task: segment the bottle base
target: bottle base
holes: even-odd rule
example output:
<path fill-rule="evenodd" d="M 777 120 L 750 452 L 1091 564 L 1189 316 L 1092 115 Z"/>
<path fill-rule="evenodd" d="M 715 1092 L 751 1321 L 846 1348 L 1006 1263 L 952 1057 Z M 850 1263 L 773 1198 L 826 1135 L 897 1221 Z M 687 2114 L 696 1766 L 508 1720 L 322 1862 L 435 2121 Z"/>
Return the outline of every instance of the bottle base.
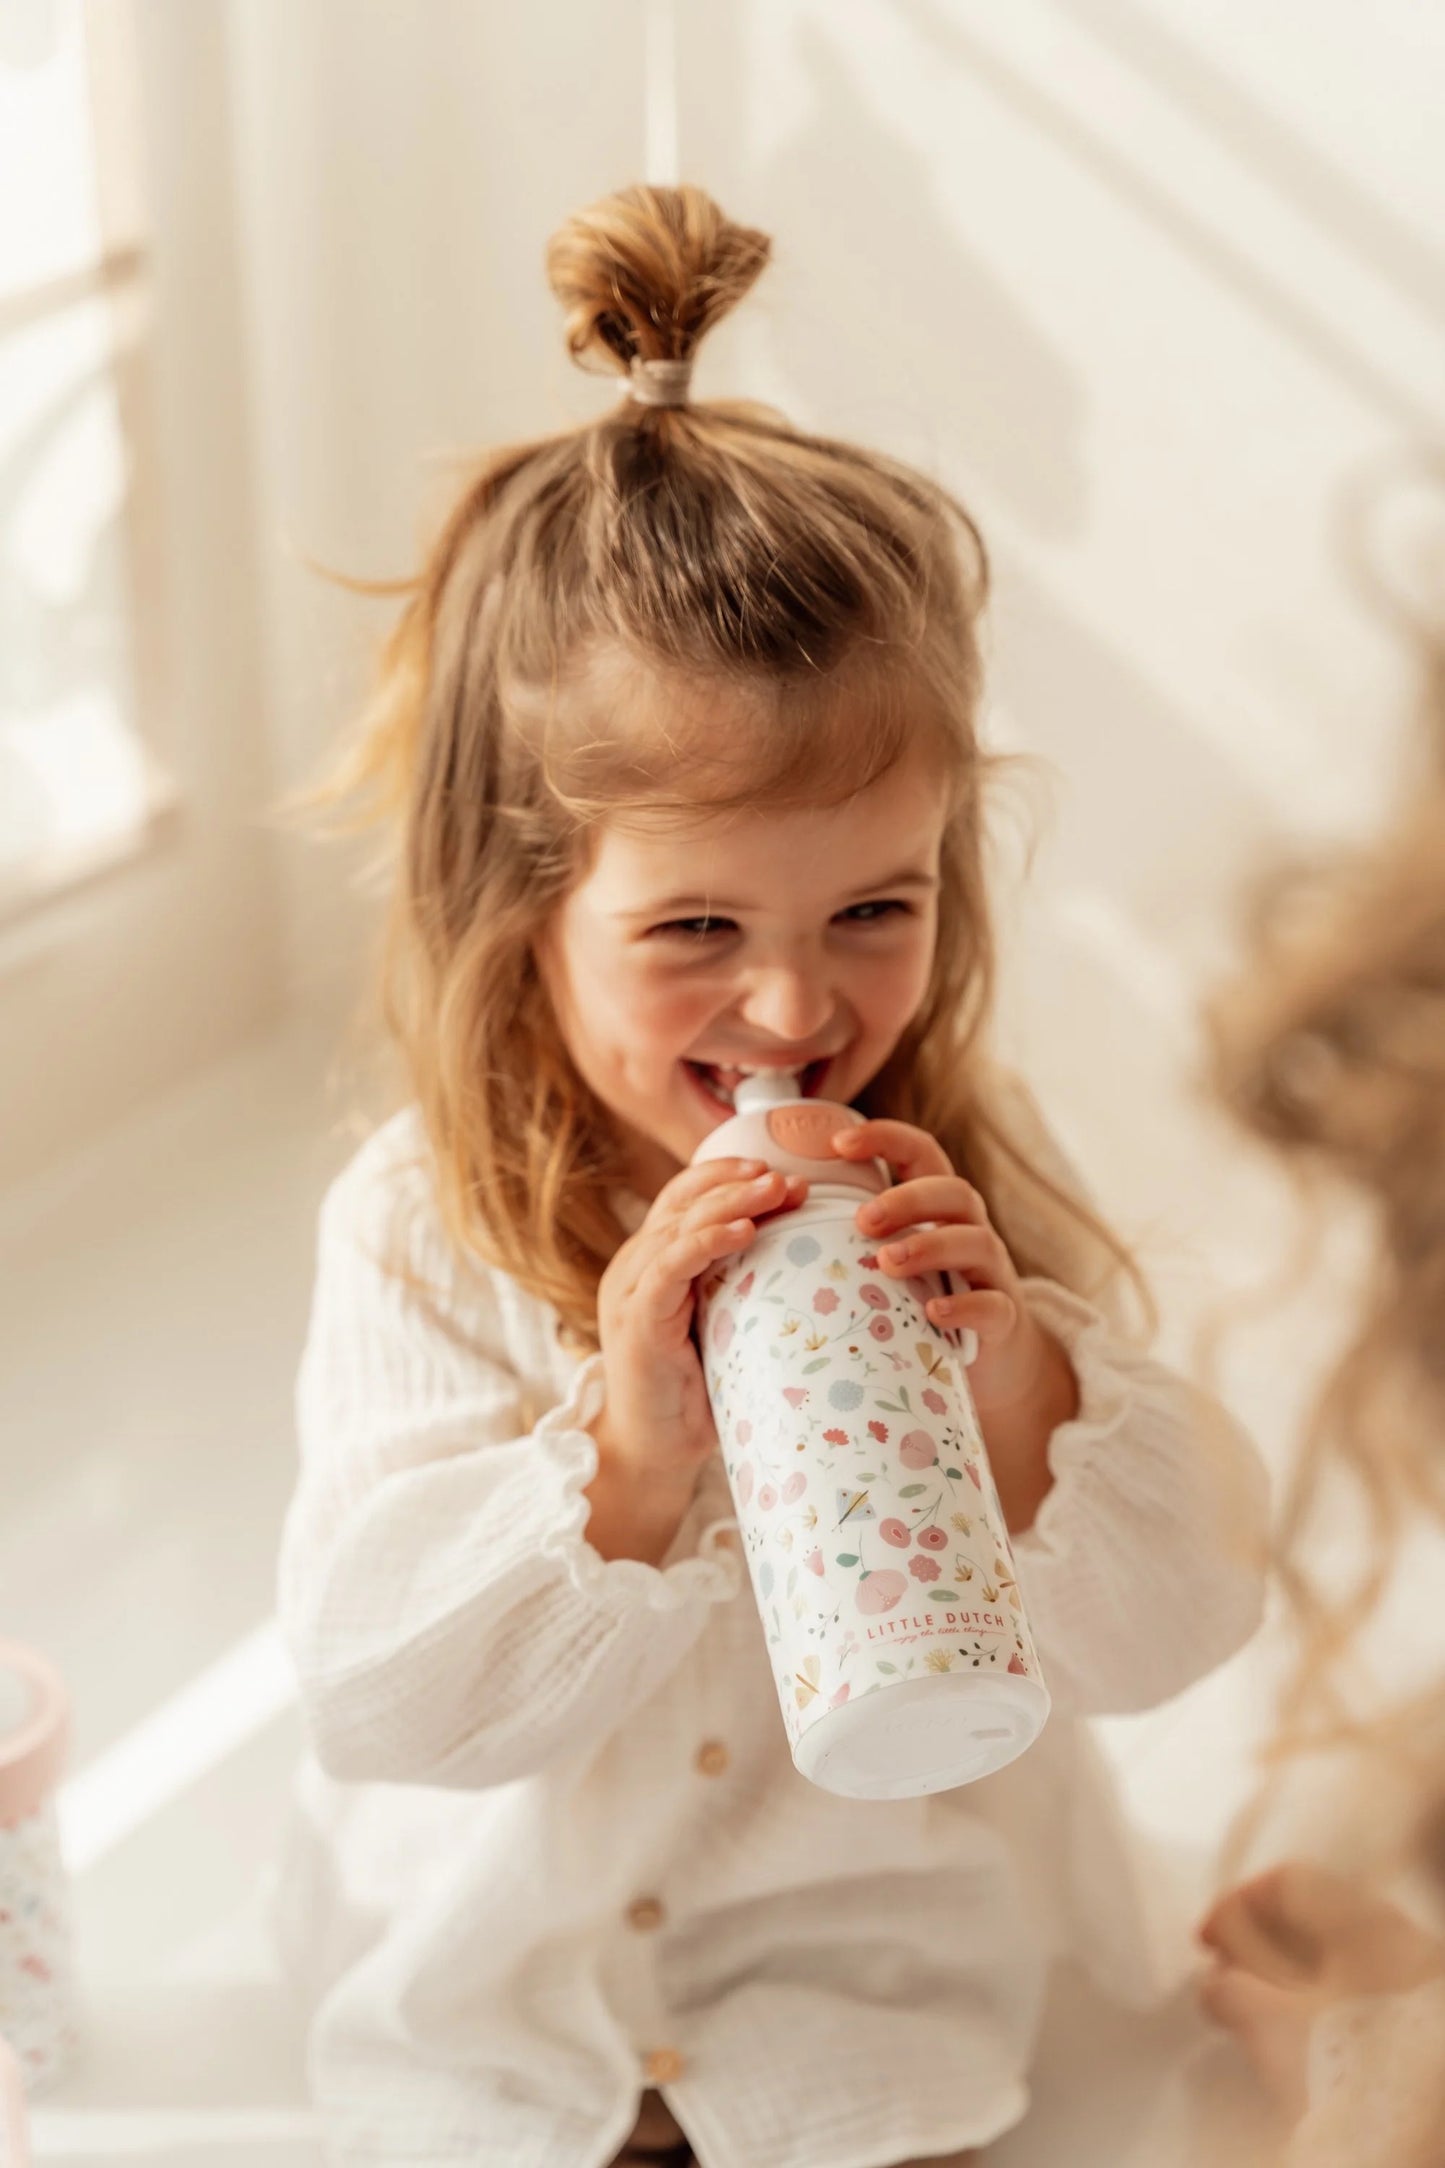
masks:
<path fill-rule="evenodd" d="M 855 1702 L 846 1702 L 814 1720 L 797 1742 L 793 1759 L 801 1774 L 830 1793 L 858 1799 L 899 1799 L 960 1787 L 1000 1770 L 1021 1755 L 1040 1734 L 1051 1704 L 1043 1684 L 1026 1677 L 945 1673 L 891 1683 Z"/>

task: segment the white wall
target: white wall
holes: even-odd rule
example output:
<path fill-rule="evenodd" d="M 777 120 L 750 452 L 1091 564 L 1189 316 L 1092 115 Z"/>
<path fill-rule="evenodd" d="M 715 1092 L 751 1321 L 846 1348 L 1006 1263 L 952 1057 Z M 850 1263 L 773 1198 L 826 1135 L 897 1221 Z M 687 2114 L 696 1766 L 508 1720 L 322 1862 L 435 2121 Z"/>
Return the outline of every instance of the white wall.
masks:
<path fill-rule="evenodd" d="M 546 238 L 569 211 L 636 177 L 643 142 L 640 2 L 517 10 L 457 0 L 232 0 L 228 9 L 247 311 L 258 430 L 255 446 L 273 772 L 286 785 L 306 774 L 363 693 L 379 629 L 395 614 L 332 589 L 303 566 L 304 555 L 365 578 L 410 573 L 429 522 L 447 498 L 449 461 L 492 443 L 578 421 L 609 396 L 567 363 L 541 265 Z M 292 998 L 329 1007 L 356 987 L 358 934 L 369 915 L 345 889 L 345 857 L 298 843 L 283 853 Z"/>
<path fill-rule="evenodd" d="M 1225 953 L 1237 883 L 1284 838 L 1335 833 L 1372 820 L 1393 782 L 1411 683 L 1405 654 L 1368 607 L 1342 548 L 1347 494 L 1397 452 L 1444 429 L 1445 162 L 1437 149 L 1445 15 L 1399 0 L 1361 10 L 1341 0 L 1010 0 L 1006 7 L 975 0 L 747 0 L 682 18 L 682 169 L 776 237 L 776 260 L 757 296 L 710 347 L 704 384 L 760 393 L 806 423 L 881 442 L 947 476 L 977 514 L 994 555 L 994 734 L 1054 763 L 1053 813 L 1004 981 L 1008 1034 L 1108 1202 L 1164 1276 L 1180 1325 L 1219 1274 L 1249 1274 L 1279 1202 L 1195 1111 L 1189 1088 L 1196 996 Z"/>

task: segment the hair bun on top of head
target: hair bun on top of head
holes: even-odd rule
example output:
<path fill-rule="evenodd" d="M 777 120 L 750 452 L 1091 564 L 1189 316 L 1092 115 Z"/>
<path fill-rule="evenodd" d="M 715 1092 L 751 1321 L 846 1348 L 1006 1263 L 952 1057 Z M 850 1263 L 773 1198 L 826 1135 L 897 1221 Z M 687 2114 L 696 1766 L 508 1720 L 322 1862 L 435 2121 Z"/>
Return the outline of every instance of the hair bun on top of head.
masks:
<path fill-rule="evenodd" d="M 617 192 L 568 219 L 548 244 L 546 267 L 550 286 L 565 309 L 567 346 L 579 365 L 626 374 L 628 395 L 645 406 L 685 406 L 693 360 L 701 336 L 749 290 L 768 261 L 771 244 L 766 234 L 731 223 L 707 194 L 696 187 L 637 185 Z"/>

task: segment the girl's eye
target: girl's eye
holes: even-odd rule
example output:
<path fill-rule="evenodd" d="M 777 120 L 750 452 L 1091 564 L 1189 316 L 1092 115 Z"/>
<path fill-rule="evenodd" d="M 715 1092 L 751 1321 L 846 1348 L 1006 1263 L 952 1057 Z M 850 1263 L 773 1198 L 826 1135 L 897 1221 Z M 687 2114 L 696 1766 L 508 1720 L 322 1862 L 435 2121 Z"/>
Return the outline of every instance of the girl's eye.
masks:
<path fill-rule="evenodd" d="M 676 935 L 685 939 L 699 940 L 721 931 L 734 930 L 734 922 L 721 918 L 700 917 L 686 920 L 668 922 L 650 930 L 653 934 Z M 896 913 L 908 913 L 910 906 L 898 899 L 886 899 L 852 906 L 839 915 L 857 924 L 873 925 Z M 858 918 L 857 913 L 878 914 L 873 917 Z"/>

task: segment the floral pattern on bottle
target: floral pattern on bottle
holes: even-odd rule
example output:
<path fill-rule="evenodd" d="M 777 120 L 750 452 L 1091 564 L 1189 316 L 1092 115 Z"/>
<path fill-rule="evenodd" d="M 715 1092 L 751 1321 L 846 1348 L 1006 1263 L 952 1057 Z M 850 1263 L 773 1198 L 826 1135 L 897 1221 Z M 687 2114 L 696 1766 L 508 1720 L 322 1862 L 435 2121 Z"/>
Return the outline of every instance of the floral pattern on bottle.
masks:
<path fill-rule="evenodd" d="M 701 1348 L 708 1389 L 790 1742 L 831 1709 L 906 1678 L 973 1669 L 1040 1677 L 1016 1582 L 1012 1552 L 955 1336 L 938 1331 L 922 1306 L 943 1284 L 933 1273 L 905 1281 L 884 1276 L 849 1207 L 846 1216 L 766 1223 L 746 1256 L 717 1265 L 702 1280 Z"/>
<path fill-rule="evenodd" d="M 57 2076 L 75 2044 L 74 1981 L 67 1882 L 61 1860 L 53 1802 L 13 1826 L 0 1826 L 0 2034 L 10 2045 L 28 2090 Z"/>

